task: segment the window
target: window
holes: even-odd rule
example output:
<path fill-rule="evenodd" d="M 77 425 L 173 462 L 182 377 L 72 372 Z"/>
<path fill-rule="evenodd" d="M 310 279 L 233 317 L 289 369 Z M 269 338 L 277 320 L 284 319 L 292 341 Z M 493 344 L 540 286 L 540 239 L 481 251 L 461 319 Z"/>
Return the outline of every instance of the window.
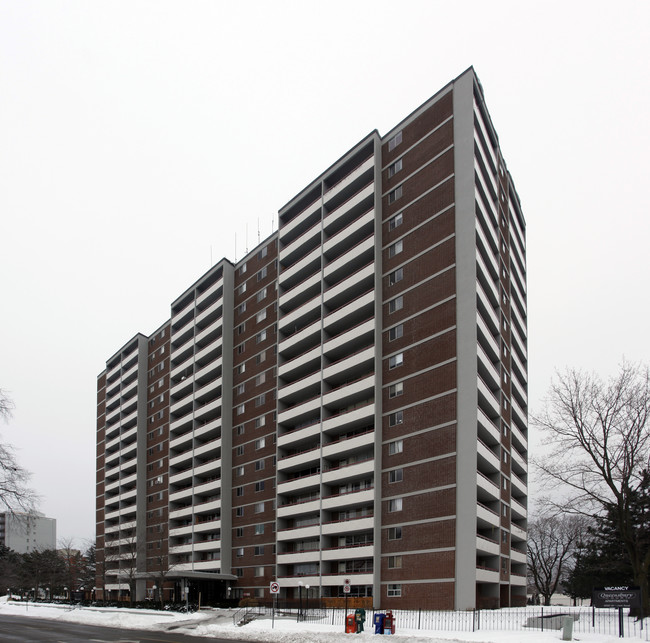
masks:
<path fill-rule="evenodd" d="M 256 471 L 263 470 L 265 467 L 264 460 L 259 460 L 255 462 L 255 469 Z"/>
<path fill-rule="evenodd" d="M 242 275 L 246 273 L 247 268 L 247 264 L 245 263 L 241 265 L 239 269 L 239 274 Z"/>
<path fill-rule="evenodd" d="M 255 490 L 256 492 L 260 492 L 264 490 L 265 486 L 265 482 L 263 481 L 259 481 L 255 483 Z"/>
<path fill-rule="evenodd" d="M 265 373 L 260 373 L 262 374 L 257 375 L 255 379 L 255 385 L 258 386 L 264 383 L 266 378 L 265 375 Z"/>
<path fill-rule="evenodd" d="M 243 384 L 239 384 L 236 389 L 236 394 L 239 395 L 244 394 L 245 390 L 245 384 L 241 383 Z"/>
<path fill-rule="evenodd" d="M 401 366 L 403 363 L 403 353 L 397 353 L 389 358 L 389 369 L 392 369 Z"/>
<path fill-rule="evenodd" d="M 242 334 L 245 332 L 245 328 L 246 328 L 245 322 L 244 322 L 239 325 L 237 330 L 238 332 L 238 334 Z"/>
<path fill-rule="evenodd" d="M 256 357 L 256 364 L 259 364 L 265 361 L 266 353 L 266 351 L 261 351 Z"/>
<path fill-rule="evenodd" d="M 399 556 L 389 556 L 388 559 L 388 568 L 391 569 L 401 568 L 402 566 L 402 557 L 398 555 Z"/>
<path fill-rule="evenodd" d="M 390 285 L 394 285 L 399 282 L 403 279 L 403 268 L 400 268 L 390 273 L 389 278 L 389 283 Z"/>
<path fill-rule="evenodd" d="M 255 399 L 255 406 L 258 407 L 264 404 L 265 402 L 265 394 L 262 394 L 256 398 Z"/>
<path fill-rule="evenodd" d="M 388 529 L 388 540 L 400 540 L 402 537 L 402 527 L 392 527 Z"/>
<path fill-rule="evenodd" d="M 390 597 L 401 597 L 402 593 L 402 588 L 401 584 L 388 584 L 387 592 L 387 596 Z"/>
<path fill-rule="evenodd" d="M 265 528 L 264 524 L 256 524 L 254 527 L 254 534 L 257 535 L 263 535 L 265 530 Z"/>
<path fill-rule="evenodd" d="M 242 507 L 236 507 L 236 517 L 243 517 L 244 513 L 244 508 Z"/>
<path fill-rule="evenodd" d="M 265 425 L 265 416 L 261 416 L 255 420 L 255 428 L 259 428 Z"/>
<path fill-rule="evenodd" d="M 245 411 L 245 404 L 242 404 L 237 406 L 237 414 L 240 415 L 244 413 Z"/>
<path fill-rule="evenodd" d="M 396 469 L 389 472 L 389 483 L 393 483 L 400 482 L 403 480 L 403 470 L 401 469 Z"/>
<path fill-rule="evenodd" d="M 238 294 L 242 295 L 243 294 L 246 292 L 246 282 L 245 282 L 239 287 L 238 292 Z"/>
<path fill-rule="evenodd" d="M 246 310 L 246 302 L 242 302 L 239 306 L 238 308 L 238 312 L 241 314 L 245 312 Z"/>
<path fill-rule="evenodd" d="M 403 423 L 403 411 L 398 411 L 389 415 L 389 426 L 395 426 Z"/>
<path fill-rule="evenodd" d="M 243 528 L 241 527 L 239 527 L 235 529 L 235 537 L 243 537 Z"/>
<path fill-rule="evenodd" d="M 243 343 L 238 346 L 238 354 L 242 354 L 245 350 L 245 344 Z M 242 371 L 243 373 L 243 370 Z"/>
<path fill-rule="evenodd" d="M 257 293 L 256 298 L 257 302 L 260 302 L 266 297 L 267 293 L 267 287 L 264 287 Z"/>
<path fill-rule="evenodd" d="M 256 318 L 256 320 L 258 323 L 266 319 L 266 309 L 263 310 L 257 313 Z"/>
<path fill-rule="evenodd" d="M 389 250 L 388 251 L 389 258 L 391 258 L 400 253 L 403 251 L 403 242 L 404 241 L 400 240 L 389 246 Z"/>
<path fill-rule="evenodd" d="M 389 341 L 393 341 L 403 336 L 403 324 L 399 324 L 399 325 L 394 327 L 389 330 Z"/>
<path fill-rule="evenodd" d="M 389 455 L 394 455 L 403 452 L 403 440 L 400 439 L 389 443 L 388 448 Z"/>
<path fill-rule="evenodd" d="M 264 555 L 264 546 L 262 545 L 260 546 L 255 546 L 254 549 L 254 555 L 256 556 L 260 556 Z"/>
<path fill-rule="evenodd" d="M 399 296 L 389 302 L 389 313 L 393 313 L 403 308 L 403 296 Z"/>
<path fill-rule="evenodd" d="M 263 437 L 256 440 L 255 441 L 255 450 L 257 450 L 261 449 L 265 447 L 265 437 Z"/>
<path fill-rule="evenodd" d="M 401 144 L 402 140 L 402 131 L 400 130 L 399 132 L 388 141 L 388 151 L 391 151 L 400 144 Z"/>
<path fill-rule="evenodd" d="M 243 496 L 244 491 L 242 486 L 236 488 L 236 496 Z"/>
<path fill-rule="evenodd" d="M 256 513 L 256 514 L 264 512 L 264 502 L 259 502 L 261 503 L 256 503 L 254 506 L 254 513 Z"/>
<path fill-rule="evenodd" d="M 244 466 L 240 466 L 236 468 L 236 476 L 238 477 L 240 477 L 244 476 Z"/>
<path fill-rule="evenodd" d="M 391 178 L 393 176 L 402 169 L 402 159 L 400 158 L 388 167 L 388 178 Z"/>
<path fill-rule="evenodd" d="M 245 371 L 245 363 L 243 363 L 237 367 L 237 374 L 243 374 Z M 238 352 L 242 352 L 244 351 L 240 351 Z"/>
<path fill-rule="evenodd" d="M 244 573 L 243 568 L 236 568 L 236 576 L 239 577 L 243 577 Z M 242 554 L 243 556 L 243 553 Z"/>
<path fill-rule="evenodd" d="M 267 268 L 265 265 L 257 274 L 257 281 L 261 281 L 263 279 L 267 276 Z"/>
<path fill-rule="evenodd" d="M 395 202 L 397 200 L 402 197 L 402 187 L 401 185 L 396 188 L 388 193 L 388 203 L 391 204 Z"/>
<path fill-rule="evenodd" d="M 256 343 L 260 343 L 265 340 L 266 340 L 267 333 L 266 332 L 266 328 L 256 335 Z"/>
<path fill-rule="evenodd" d="M 389 220 L 389 231 L 391 231 L 402 224 L 403 222 L 403 213 L 400 212 L 394 216 L 390 219 Z"/>
<path fill-rule="evenodd" d="M 236 549 L 236 557 L 243 557 L 244 555 L 244 548 L 242 547 Z"/>
<path fill-rule="evenodd" d="M 238 456 L 242 456 L 244 453 L 244 446 L 242 445 L 240 445 L 236 447 L 236 455 Z"/>
<path fill-rule="evenodd" d="M 403 394 L 403 384 L 404 383 L 400 382 L 389 386 L 389 398 L 393 398 L 399 396 Z"/>
<path fill-rule="evenodd" d="M 241 435 L 244 434 L 244 425 L 240 425 L 236 427 L 236 433 L 237 435 Z"/>
<path fill-rule="evenodd" d="M 254 568 L 254 574 L 256 577 L 260 577 L 264 576 L 264 567 L 262 566 L 258 566 Z"/>
<path fill-rule="evenodd" d="M 388 508 L 389 512 L 397 512 L 402 511 L 402 498 L 397 498 L 389 500 L 389 506 Z"/>

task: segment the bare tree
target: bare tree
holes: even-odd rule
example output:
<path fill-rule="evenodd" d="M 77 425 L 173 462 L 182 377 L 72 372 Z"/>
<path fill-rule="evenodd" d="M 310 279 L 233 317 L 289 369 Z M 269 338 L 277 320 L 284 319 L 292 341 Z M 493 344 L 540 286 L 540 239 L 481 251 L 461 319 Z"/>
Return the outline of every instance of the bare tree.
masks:
<path fill-rule="evenodd" d="M 566 578 L 569 571 L 569 566 L 577 546 L 587 529 L 587 521 L 583 516 L 567 515 L 541 515 L 529 524 L 527 548 L 529 578 L 533 587 L 543 597 L 545 605 L 550 605 L 551 596 L 556 593 Z"/>
<path fill-rule="evenodd" d="M 0 419 L 8 421 L 12 414 L 14 407 L 13 401 L 5 390 L 0 389 Z"/>
<path fill-rule="evenodd" d="M 34 492 L 27 485 L 31 474 L 20 466 L 15 456 L 14 450 L 11 445 L 0 442 L 0 510 L 5 509 L 12 513 L 19 512 L 24 512 L 28 513 L 34 510 L 36 499 Z M 0 419 L 8 421 L 12 414 L 14 406 L 13 402 L 5 390 L 0 389 Z"/>
<path fill-rule="evenodd" d="M 633 499 L 639 492 L 650 463 L 650 434 L 648 422 L 650 411 L 650 370 L 645 366 L 623 363 L 618 374 L 604 382 L 596 376 L 573 369 L 559 375 L 552 385 L 542 414 L 533 418 L 534 424 L 543 431 L 549 451 L 535 462 L 549 488 L 566 490 L 563 495 L 556 495 L 551 504 L 566 511 L 584 515 L 604 514 L 610 510 L 615 515 L 621 539 L 629 555 L 634 583 L 647 590 L 650 564 L 650 548 L 640 546 L 638 521 L 631 509 Z M 648 591 L 644 591 L 644 613 L 649 613 Z"/>

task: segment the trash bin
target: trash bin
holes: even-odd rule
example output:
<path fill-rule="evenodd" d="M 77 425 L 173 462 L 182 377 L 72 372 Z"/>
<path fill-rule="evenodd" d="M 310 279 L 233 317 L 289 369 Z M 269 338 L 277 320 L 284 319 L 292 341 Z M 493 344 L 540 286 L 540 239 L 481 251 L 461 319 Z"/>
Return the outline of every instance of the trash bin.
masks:
<path fill-rule="evenodd" d="M 345 633 L 356 633 L 357 627 L 354 613 L 346 615 Z"/>
<path fill-rule="evenodd" d="M 355 611 L 355 619 L 357 627 L 356 633 L 360 633 L 364 631 L 364 625 L 366 617 L 365 613 L 365 609 L 361 608 L 357 608 Z"/>
<path fill-rule="evenodd" d="M 395 620 L 392 611 L 388 610 L 385 616 L 384 623 L 384 629 L 383 631 L 384 635 L 391 634 L 395 634 Z"/>
<path fill-rule="evenodd" d="M 375 634 L 383 634 L 385 614 L 383 613 L 375 613 L 374 618 Z"/>

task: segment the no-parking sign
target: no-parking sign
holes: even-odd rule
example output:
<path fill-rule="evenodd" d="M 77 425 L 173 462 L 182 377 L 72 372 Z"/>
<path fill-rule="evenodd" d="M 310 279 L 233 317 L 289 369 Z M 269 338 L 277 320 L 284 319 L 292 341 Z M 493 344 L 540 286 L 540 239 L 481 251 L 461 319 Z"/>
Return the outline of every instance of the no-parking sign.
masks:
<path fill-rule="evenodd" d="M 271 582 L 270 585 L 270 593 L 273 594 L 278 594 L 280 590 L 280 588 L 279 583 L 275 582 Z"/>

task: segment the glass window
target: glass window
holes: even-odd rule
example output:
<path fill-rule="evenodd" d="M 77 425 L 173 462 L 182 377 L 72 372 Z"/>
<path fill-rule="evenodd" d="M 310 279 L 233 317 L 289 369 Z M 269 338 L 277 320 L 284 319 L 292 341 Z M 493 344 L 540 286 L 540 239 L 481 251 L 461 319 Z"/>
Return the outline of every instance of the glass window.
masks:
<path fill-rule="evenodd" d="M 390 219 L 389 220 L 389 231 L 394 229 L 402 224 L 403 220 L 403 213 L 400 212 L 394 216 Z"/>
<path fill-rule="evenodd" d="M 399 324 L 399 325 L 394 327 L 389 330 L 389 341 L 393 341 L 403 336 L 403 324 Z"/>
<path fill-rule="evenodd" d="M 402 140 L 402 131 L 400 130 L 397 134 L 392 137 L 388 142 L 388 151 L 391 151 L 400 144 L 401 144 Z"/>
<path fill-rule="evenodd" d="M 403 251 L 403 242 L 404 241 L 400 240 L 389 246 L 389 258 L 391 258 L 400 253 Z"/>
<path fill-rule="evenodd" d="M 389 455 L 392 455 L 403 452 L 403 440 L 400 439 L 389 443 Z"/>
<path fill-rule="evenodd" d="M 401 469 L 396 469 L 389 472 L 389 483 L 393 483 L 400 482 L 403 480 L 403 470 Z"/>
<path fill-rule="evenodd" d="M 403 394 L 403 384 L 404 383 L 400 382 L 389 386 L 389 398 L 393 398 L 399 396 Z"/>
<path fill-rule="evenodd" d="M 389 281 L 390 285 L 393 285 L 397 283 L 403 279 L 403 268 L 400 268 L 390 273 L 389 277 Z"/>
<path fill-rule="evenodd" d="M 402 169 L 402 159 L 400 158 L 390 165 L 388 169 L 388 178 L 391 178 L 393 176 Z"/>
<path fill-rule="evenodd" d="M 403 353 L 397 353 L 397 354 L 390 357 L 389 360 L 389 369 L 392 369 L 401 366 L 403 363 Z"/>
<path fill-rule="evenodd" d="M 402 511 L 402 498 L 397 498 L 389 500 L 389 512 L 397 512 Z"/>
<path fill-rule="evenodd" d="M 403 308 L 403 296 L 399 296 L 389 302 L 389 313 L 393 313 Z"/>
<path fill-rule="evenodd" d="M 404 423 L 403 422 L 403 411 L 398 411 L 389 415 L 389 426 L 393 426 Z"/>
<path fill-rule="evenodd" d="M 402 187 L 401 185 L 396 188 L 388 193 L 388 203 L 391 204 L 395 202 L 397 200 L 402 197 Z"/>

